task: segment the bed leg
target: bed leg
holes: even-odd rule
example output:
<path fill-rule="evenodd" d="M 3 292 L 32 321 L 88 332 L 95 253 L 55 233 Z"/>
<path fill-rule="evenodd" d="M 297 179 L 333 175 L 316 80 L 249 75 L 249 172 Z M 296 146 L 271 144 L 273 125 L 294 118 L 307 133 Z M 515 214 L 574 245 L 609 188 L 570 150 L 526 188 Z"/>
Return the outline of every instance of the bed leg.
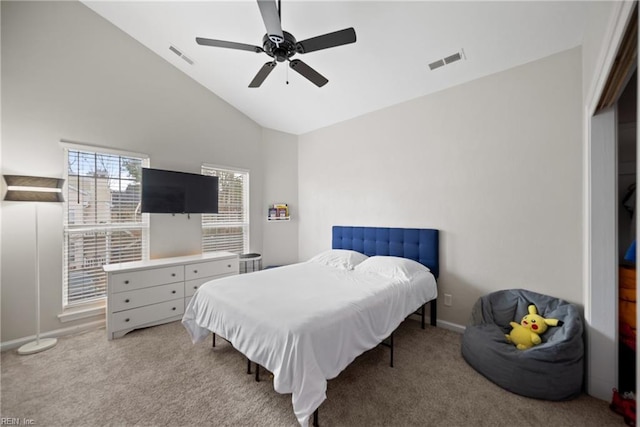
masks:
<path fill-rule="evenodd" d="M 213 335 L 212 342 L 212 347 L 215 347 L 216 345 L 216 334 L 214 333 L 211 334 Z"/>
<path fill-rule="evenodd" d="M 318 409 L 316 409 L 313 414 L 313 425 L 314 427 L 318 427 L 319 426 L 318 419 Z"/>
<path fill-rule="evenodd" d="M 250 359 L 247 358 L 247 374 L 251 374 L 252 373 L 251 370 L 251 363 Z"/>
<path fill-rule="evenodd" d="M 256 370 L 255 375 L 255 380 L 256 382 L 260 382 L 259 373 L 260 368 L 258 364 L 256 362 L 255 366 Z"/>
<path fill-rule="evenodd" d="M 395 331 L 390 334 L 390 335 L 387 339 L 383 340 L 380 344 L 382 345 L 390 348 L 390 367 L 394 367 L 394 340 L 393 335 Z"/>
<path fill-rule="evenodd" d="M 390 367 L 394 367 L 393 360 L 394 362 L 394 348 L 393 331 L 392 334 L 390 336 Z"/>
<path fill-rule="evenodd" d="M 436 327 L 437 325 L 437 299 L 433 299 L 435 300 L 430 301 L 430 325 Z"/>
<path fill-rule="evenodd" d="M 426 302 L 421 308 L 421 328 L 424 329 L 425 329 L 425 318 Z"/>

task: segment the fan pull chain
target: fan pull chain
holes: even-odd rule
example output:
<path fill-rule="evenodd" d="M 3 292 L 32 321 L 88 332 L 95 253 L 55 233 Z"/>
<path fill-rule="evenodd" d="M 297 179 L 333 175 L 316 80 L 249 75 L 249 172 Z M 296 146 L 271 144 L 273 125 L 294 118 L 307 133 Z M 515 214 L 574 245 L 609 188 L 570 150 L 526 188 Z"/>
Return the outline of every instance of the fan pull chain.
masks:
<path fill-rule="evenodd" d="M 286 67 L 286 85 L 290 84 L 289 83 L 288 74 L 289 71 L 288 71 L 290 67 Z"/>

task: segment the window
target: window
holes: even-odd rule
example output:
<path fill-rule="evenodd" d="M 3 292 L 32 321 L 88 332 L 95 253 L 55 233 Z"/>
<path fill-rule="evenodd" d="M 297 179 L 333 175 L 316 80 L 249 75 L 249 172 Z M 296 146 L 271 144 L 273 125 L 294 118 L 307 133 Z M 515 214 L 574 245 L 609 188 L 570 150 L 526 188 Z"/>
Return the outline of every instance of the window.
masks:
<path fill-rule="evenodd" d="M 202 214 L 202 252 L 221 251 L 227 251 L 240 254 L 248 252 L 249 244 L 249 175 L 248 171 L 239 170 L 203 165 L 202 174 L 218 177 L 219 191 L 219 205 L 218 214 Z"/>
<path fill-rule="evenodd" d="M 148 259 L 148 215 L 140 213 L 141 169 L 150 163 L 145 155 L 128 155 L 87 147 L 80 147 L 73 144 L 64 144 L 66 161 L 66 193 L 64 225 L 63 307 L 68 308 L 79 304 L 103 299 L 106 295 L 106 276 L 101 267 L 106 264 Z"/>

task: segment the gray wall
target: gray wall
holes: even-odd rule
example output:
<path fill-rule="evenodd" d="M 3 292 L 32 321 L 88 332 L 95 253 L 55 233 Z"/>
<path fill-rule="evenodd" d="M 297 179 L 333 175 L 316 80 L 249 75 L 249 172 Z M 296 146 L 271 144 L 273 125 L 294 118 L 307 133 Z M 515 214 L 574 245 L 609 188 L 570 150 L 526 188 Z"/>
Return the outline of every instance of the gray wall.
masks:
<path fill-rule="evenodd" d="M 437 228 L 441 230 L 441 273 L 439 292 L 453 295 L 453 307 L 446 307 L 439 303 L 439 319 L 459 325 L 466 324 L 472 305 L 479 296 L 495 290 L 520 287 L 582 303 L 582 111 L 581 50 L 576 48 L 540 60 L 301 136 L 299 148 L 300 258 L 304 259 L 330 246 L 330 229 L 333 224 L 353 225 Z"/>
<path fill-rule="evenodd" d="M 262 252 L 267 200 L 263 198 L 264 182 L 279 182 L 278 174 L 283 174 L 287 181 L 295 181 L 296 165 L 269 156 L 271 176 L 265 181 L 263 129 L 254 122 L 99 16 L 79 2 L 2 2 L 2 88 L 2 173 L 63 177 L 64 154 L 59 142 L 63 139 L 149 154 L 152 167 L 199 172 L 202 162 L 251 170 L 251 251 Z M 2 202 L 1 342 L 5 342 L 35 334 L 34 205 Z M 50 204 L 40 209 L 40 237 L 42 292 L 42 332 L 56 330 L 103 318 L 92 318 L 63 324 L 56 317 L 62 312 L 62 205 Z M 200 252 L 200 217 L 151 215 L 150 251 L 152 258 Z M 284 133 L 268 143 L 272 150 L 281 150 L 283 145 L 296 158 L 296 148 Z M 283 245 L 296 252 L 297 230 L 288 230 L 294 245 Z M 283 194 L 272 192 L 272 197 L 294 200 L 290 188 Z"/>

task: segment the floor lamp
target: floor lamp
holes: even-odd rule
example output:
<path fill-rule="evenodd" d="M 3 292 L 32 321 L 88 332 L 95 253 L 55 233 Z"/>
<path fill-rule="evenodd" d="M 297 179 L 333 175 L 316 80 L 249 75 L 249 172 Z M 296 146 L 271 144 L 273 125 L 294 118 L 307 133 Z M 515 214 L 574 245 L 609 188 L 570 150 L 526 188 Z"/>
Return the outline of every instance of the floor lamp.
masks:
<path fill-rule="evenodd" d="M 7 185 L 7 191 L 4 201 L 35 202 L 35 257 L 36 287 L 36 340 L 23 345 L 18 349 L 18 353 L 22 355 L 31 354 L 46 350 L 56 345 L 58 339 L 52 338 L 40 338 L 40 276 L 39 261 L 38 230 L 38 208 L 39 202 L 64 202 L 62 191 L 63 179 L 12 175 L 3 175 Z"/>

